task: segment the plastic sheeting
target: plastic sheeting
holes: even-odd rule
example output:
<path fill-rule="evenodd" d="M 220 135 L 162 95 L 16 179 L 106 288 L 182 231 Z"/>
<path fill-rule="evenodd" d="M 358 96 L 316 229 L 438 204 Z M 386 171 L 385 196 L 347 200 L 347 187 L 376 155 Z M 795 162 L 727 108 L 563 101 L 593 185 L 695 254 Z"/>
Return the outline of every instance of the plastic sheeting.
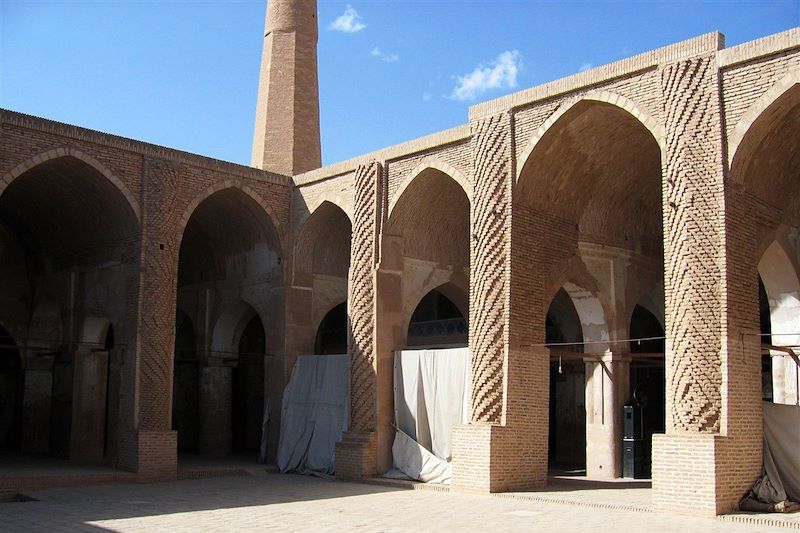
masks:
<path fill-rule="evenodd" d="M 450 463 L 437 457 L 399 429 L 396 433 L 392 449 L 394 467 L 406 477 L 427 483 L 442 484 L 449 484 L 452 477 L 452 468 Z"/>
<path fill-rule="evenodd" d="M 347 355 L 304 355 L 297 358 L 289 383 L 284 391 L 282 405 L 281 430 L 277 455 L 277 466 L 281 472 L 295 471 L 305 474 L 332 475 L 334 471 L 335 446 L 348 426 L 349 380 L 349 360 Z"/>
<path fill-rule="evenodd" d="M 768 503 L 778 503 L 788 500 L 800 503 L 800 407 L 792 405 L 775 404 L 764 401 L 763 408 L 764 442 L 764 474 L 754 487 L 752 492 L 756 499 Z"/>
<path fill-rule="evenodd" d="M 413 479 L 434 483 L 449 483 L 451 476 L 450 466 L 452 426 L 468 422 L 469 400 L 469 353 L 467 348 L 429 350 L 403 350 L 395 353 L 394 368 L 394 390 L 395 418 L 397 430 L 392 450 L 394 467 Z"/>

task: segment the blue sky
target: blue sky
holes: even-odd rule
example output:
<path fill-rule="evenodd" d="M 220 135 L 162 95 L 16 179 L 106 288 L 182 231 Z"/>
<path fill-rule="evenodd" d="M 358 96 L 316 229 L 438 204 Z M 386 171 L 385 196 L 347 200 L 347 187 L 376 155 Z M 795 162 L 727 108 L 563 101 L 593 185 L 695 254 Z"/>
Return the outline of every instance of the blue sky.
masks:
<path fill-rule="evenodd" d="M 760 1 L 525 1 L 433 0 L 344 2 L 319 0 L 319 55 L 323 162 L 327 164 L 467 122 L 469 105 L 714 30 L 724 32 L 729 46 L 800 25 L 800 0 Z M 245 164 L 249 163 L 263 28 L 265 1 L 26 1 L 4 0 L 0 5 L 0 106 L 10 109 Z"/>

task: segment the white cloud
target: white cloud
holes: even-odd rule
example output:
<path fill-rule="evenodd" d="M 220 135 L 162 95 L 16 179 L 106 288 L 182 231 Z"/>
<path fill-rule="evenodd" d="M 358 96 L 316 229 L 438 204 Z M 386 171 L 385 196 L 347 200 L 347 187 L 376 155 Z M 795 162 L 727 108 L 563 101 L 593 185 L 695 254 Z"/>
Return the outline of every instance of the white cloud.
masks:
<path fill-rule="evenodd" d="M 367 27 L 358 13 L 351 5 L 347 5 L 344 13 L 332 22 L 329 26 L 329 30 L 339 31 L 347 33 L 354 33 L 362 30 Z"/>
<path fill-rule="evenodd" d="M 593 69 L 593 64 L 588 62 L 584 62 L 586 63 L 581 64 L 579 68 L 579 72 L 583 72 L 591 69 L 592 67 Z"/>
<path fill-rule="evenodd" d="M 394 53 L 388 54 L 384 53 L 376 46 L 370 53 L 371 56 L 380 59 L 381 61 L 390 63 L 399 61 L 399 56 Z"/>
<path fill-rule="evenodd" d="M 423 92 L 422 97 L 423 101 L 429 101 L 432 99 L 433 95 L 429 92 Z"/>
<path fill-rule="evenodd" d="M 473 100 L 483 93 L 493 89 L 513 88 L 517 86 L 517 75 L 522 67 L 521 54 L 516 50 L 503 52 L 488 65 L 479 65 L 469 74 L 462 76 L 455 76 L 456 84 L 449 98 L 462 101 Z"/>

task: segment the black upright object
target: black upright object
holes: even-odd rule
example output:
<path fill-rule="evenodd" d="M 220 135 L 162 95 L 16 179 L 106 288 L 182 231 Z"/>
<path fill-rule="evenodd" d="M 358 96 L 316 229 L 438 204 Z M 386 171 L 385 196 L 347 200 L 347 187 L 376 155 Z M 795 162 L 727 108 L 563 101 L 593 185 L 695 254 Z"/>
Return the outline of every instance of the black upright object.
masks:
<path fill-rule="evenodd" d="M 643 428 L 643 410 L 641 406 L 633 402 L 630 402 L 623 407 L 623 478 L 630 478 L 639 479 L 647 477 L 645 460 L 646 452 L 646 441 Z"/>

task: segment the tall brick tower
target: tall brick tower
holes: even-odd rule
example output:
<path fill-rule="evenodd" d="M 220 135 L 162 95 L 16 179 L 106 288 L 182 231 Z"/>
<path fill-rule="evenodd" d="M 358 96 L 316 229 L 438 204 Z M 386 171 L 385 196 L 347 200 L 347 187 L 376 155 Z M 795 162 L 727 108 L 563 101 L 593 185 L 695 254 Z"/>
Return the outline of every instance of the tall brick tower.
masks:
<path fill-rule="evenodd" d="M 260 75 L 251 165 L 255 167 L 291 176 L 320 167 L 321 163 L 317 61 L 317 49 L 318 33 L 316 0 L 269 0 L 267 8 L 264 43 Z"/>

